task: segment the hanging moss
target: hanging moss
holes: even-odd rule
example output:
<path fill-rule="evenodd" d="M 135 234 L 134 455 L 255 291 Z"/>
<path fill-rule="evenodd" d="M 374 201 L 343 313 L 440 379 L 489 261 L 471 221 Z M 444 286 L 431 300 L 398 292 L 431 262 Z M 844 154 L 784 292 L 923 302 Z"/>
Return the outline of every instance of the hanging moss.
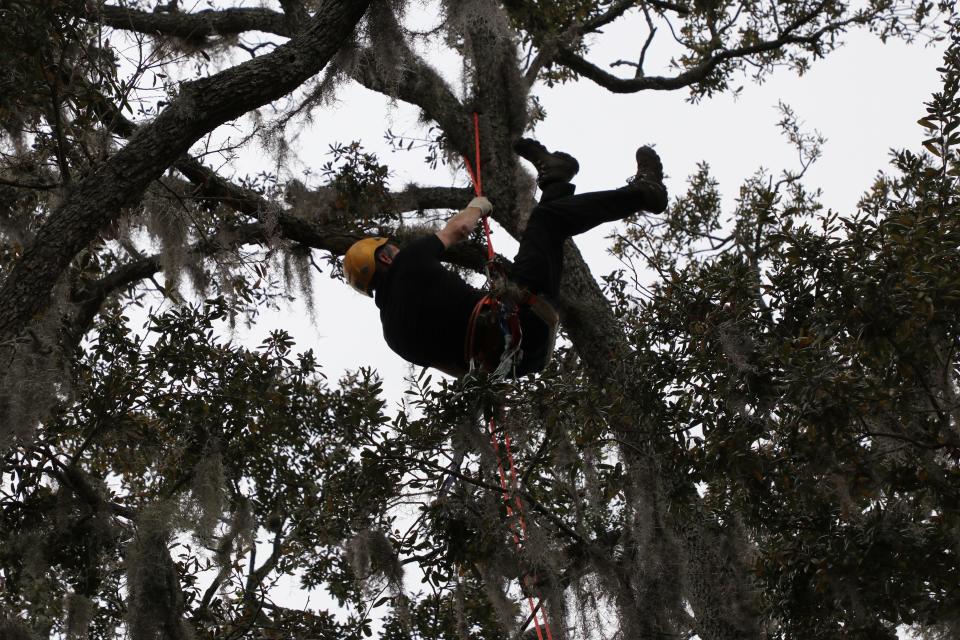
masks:
<path fill-rule="evenodd" d="M 189 226 L 177 204 L 170 202 L 170 193 L 162 193 L 158 187 L 147 190 L 143 202 L 146 229 L 152 238 L 159 243 L 160 251 L 160 261 L 164 277 L 164 285 L 169 294 L 177 294 L 182 273 L 188 260 Z"/>
<path fill-rule="evenodd" d="M 191 637 L 190 631 L 182 617 L 183 601 L 177 570 L 169 554 L 168 545 L 172 535 L 172 523 L 176 510 L 172 504 L 160 503 L 144 509 L 138 519 L 136 535 L 127 546 L 125 554 L 125 564 L 127 580 L 127 625 L 132 640 L 155 640 L 172 637 L 182 639 Z"/>
<path fill-rule="evenodd" d="M 189 525 L 198 539 L 208 544 L 212 542 L 216 528 L 220 521 L 225 507 L 225 480 L 222 456 L 218 451 L 202 457 L 194 469 L 187 515 L 190 520 Z"/>
<path fill-rule="evenodd" d="M 19 441 L 27 441 L 59 402 L 68 399 L 70 391 L 70 376 L 62 350 L 62 322 L 69 309 L 68 298 L 68 285 L 62 280 L 54 289 L 51 302 L 47 309 L 27 333 L 12 344 L 0 345 L 0 445 L 6 447 Z"/>
<path fill-rule="evenodd" d="M 70 593 L 66 598 L 65 608 L 66 610 L 66 620 L 65 624 L 67 633 L 68 640 L 73 640 L 86 637 L 91 623 L 94 617 L 96 610 L 96 605 L 92 600 L 85 596 L 75 593 Z"/>
<path fill-rule="evenodd" d="M 507 592 L 510 580 L 490 565 L 478 562 L 476 565 L 481 577 L 485 594 L 492 605 L 498 621 L 504 633 L 508 637 L 515 632 L 519 622 L 520 610 L 518 604 Z"/>

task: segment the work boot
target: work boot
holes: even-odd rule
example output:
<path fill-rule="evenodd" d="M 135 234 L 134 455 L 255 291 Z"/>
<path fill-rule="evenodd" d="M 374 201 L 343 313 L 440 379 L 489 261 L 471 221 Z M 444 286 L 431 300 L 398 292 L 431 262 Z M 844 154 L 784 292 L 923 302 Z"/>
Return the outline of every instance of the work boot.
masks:
<path fill-rule="evenodd" d="M 546 186 L 557 183 L 568 182 L 579 172 L 579 164 L 573 156 L 564 152 L 549 152 L 544 145 L 532 139 L 526 138 L 521 138 L 514 143 L 513 148 L 517 154 L 534 165 L 537 170 L 537 183 L 541 190 Z"/>
<path fill-rule="evenodd" d="M 663 183 L 663 169 L 661 161 L 658 155 L 654 149 L 648 146 L 642 146 L 637 149 L 636 153 L 637 171 L 635 176 L 630 179 L 631 183 L 635 181 L 640 180 L 656 183 Z"/>
<path fill-rule="evenodd" d="M 661 161 L 657 153 L 650 146 L 641 146 L 636 152 L 637 169 L 636 174 L 628 179 L 627 186 L 623 189 L 641 191 L 644 195 L 644 203 L 640 209 L 654 213 L 661 213 L 668 207 L 668 194 L 663 181 L 663 169 Z"/>

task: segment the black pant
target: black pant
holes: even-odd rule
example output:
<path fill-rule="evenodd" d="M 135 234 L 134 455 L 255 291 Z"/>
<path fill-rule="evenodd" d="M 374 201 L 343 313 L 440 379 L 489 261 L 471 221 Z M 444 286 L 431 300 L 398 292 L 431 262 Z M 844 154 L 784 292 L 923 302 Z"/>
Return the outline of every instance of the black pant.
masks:
<path fill-rule="evenodd" d="M 569 183 L 556 183 L 544 189 L 539 203 L 533 210 L 520 242 L 511 275 L 513 281 L 538 295 L 544 295 L 555 300 L 558 296 L 563 263 L 563 246 L 566 239 L 589 230 L 603 223 L 621 219 L 642 209 L 660 212 L 666 207 L 666 193 L 662 186 L 643 184 L 612 190 L 574 195 L 575 186 Z M 520 318 L 523 335 L 523 357 L 517 367 L 517 376 L 542 370 L 550 354 L 546 353 L 550 328 L 526 306 L 520 308 Z"/>
<path fill-rule="evenodd" d="M 612 190 L 573 195 L 575 187 L 569 183 L 555 183 L 544 190 L 539 204 L 533 209 L 527 226 L 521 238 L 519 249 L 514 261 L 511 279 L 536 294 L 557 299 L 563 264 L 563 246 L 566 239 L 589 230 L 603 223 L 619 220 L 642 209 L 659 212 L 666 208 L 666 192 L 656 185 L 644 184 Z"/>

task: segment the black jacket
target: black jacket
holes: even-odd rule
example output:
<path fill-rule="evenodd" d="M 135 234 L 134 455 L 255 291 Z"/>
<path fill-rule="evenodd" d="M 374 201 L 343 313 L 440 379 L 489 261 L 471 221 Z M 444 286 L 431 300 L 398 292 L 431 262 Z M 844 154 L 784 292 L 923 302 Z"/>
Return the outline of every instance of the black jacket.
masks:
<path fill-rule="evenodd" d="M 378 306 L 385 340 L 392 350 L 408 361 L 421 366 L 434 367 L 455 376 L 464 374 L 468 368 L 464 356 L 465 337 L 470 316 L 474 307 L 484 294 L 441 264 L 440 257 L 444 250 L 443 243 L 436 235 L 432 234 L 411 242 L 397 253 L 390 268 L 376 287 L 375 301 Z"/>

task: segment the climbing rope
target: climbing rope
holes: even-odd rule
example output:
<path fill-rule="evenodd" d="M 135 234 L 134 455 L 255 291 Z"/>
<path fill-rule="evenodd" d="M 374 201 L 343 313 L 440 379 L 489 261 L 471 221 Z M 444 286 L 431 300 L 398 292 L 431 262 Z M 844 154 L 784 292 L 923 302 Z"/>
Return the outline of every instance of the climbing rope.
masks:
<path fill-rule="evenodd" d="M 467 330 L 466 357 L 472 371 L 474 365 L 476 320 L 485 309 L 489 308 L 496 314 L 499 328 L 504 340 L 504 348 L 498 362 L 493 366 L 484 360 L 483 364 L 493 369 L 492 374 L 496 377 L 503 377 L 511 371 L 520 357 L 522 338 L 517 301 L 506 295 L 508 289 L 504 270 L 496 261 L 488 215 L 483 215 L 482 219 L 487 249 L 487 261 L 485 266 L 487 295 L 478 302 L 471 315 Z M 481 153 L 479 119 L 479 113 L 473 113 L 475 163 L 473 165 L 465 155 L 462 159 L 469 174 L 477 197 L 482 197 Z"/>
<path fill-rule="evenodd" d="M 480 155 L 481 151 L 480 144 L 479 114 L 474 111 L 473 116 L 475 147 L 475 164 L 472 166 L 468 158 L 464 156 L 465 165 L 470 176 L 477 197 L 483 197 Z M 488 270 L 495 258 L 495 253 L 492 242 L 490 227 L 487 214 L 482 217 L 487 247 Z"/>
<path fill-rule="evenodd" d="M 497 461 L 499 479 L 508 519 L 508 524 L 514 545 L 518 552 L 522 550 L 523 542 L 526 538 L 527 529 L 523 505 L 519 495 L 516 467 L 511 449 L 511 440 L 507 430 L 503 430 L 503 447 L 509 467 L 509 483 L 501 454 L 501 443 L 492 411 L 487 424 L 492 445 Z M 534 603 L 529 576 L 525 574 L 520 578 L 531 612 L 531 616 L 538 640 L 553 640 L 552 632 L 545 612 L 540 603 Z M 464 156 L 464 162 L 471 179 L 477 197 L 483 196 L 481 175 L 479 114 L 474 111 L 473 116 L 475 147 L 475 164 L 471 165 L 468 158 Z M 482 217 L 487 247 L 487 276 L 489 288 L 495 269 L 494 260 L 496 256 L 492 241 L 488 215 Z M 510 348 L 505 350 L 500 366 L 493 372 L 494 376 L 505 375 L 504 365 L 511 363 L 520 346 L 518 341 Z M 500 305 L 493 295 L 487 295 L 492 304 Z"/>

